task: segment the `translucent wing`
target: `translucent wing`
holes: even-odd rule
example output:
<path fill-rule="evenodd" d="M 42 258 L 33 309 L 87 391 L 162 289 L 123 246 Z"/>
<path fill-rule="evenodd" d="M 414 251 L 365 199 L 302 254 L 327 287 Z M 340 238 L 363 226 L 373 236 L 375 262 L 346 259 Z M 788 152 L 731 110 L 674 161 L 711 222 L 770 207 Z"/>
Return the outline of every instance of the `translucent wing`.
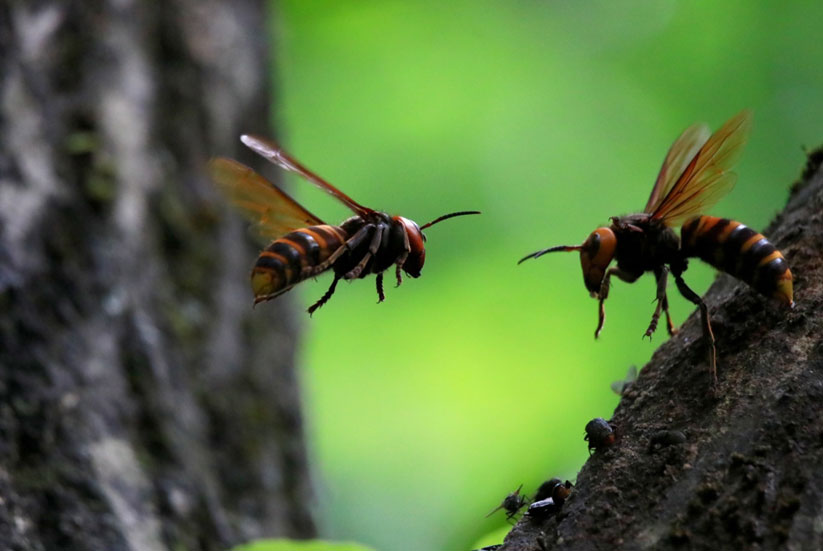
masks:
<path fill-rule="evenodd" d="M 644 211 L 646 213 L 652 213 L 672 188 L 689 164 L 709 138 L 711 134 L 709 127 L 704 123 L 698 123 L 687 128 L 673 144 L 667 154 L 662 165 L 656 181 Z"/>
<path fill-rule="evenodd" d="M 260 235 L 268 239 L 275 239 L 293 230 L 308 226 L 325 224 L 322 220 L 312 214 L 284 192 L 250 168 L 236 161 L 225 158 L 214 158 L 209 163 L 209 170 L 213 180 L 234 206 L 238 208 L 251 222 Z"/>
<path fill-rule="evenodd" d="M 736 174 L 730 171 L 741 153 L 751 127 L 751 111 L 744 110 L 729 120 L 709 138 L 687 165 L 675 183 L 650 214 L 655 218 L 670 226 L 677 226 L 690 216 L 703 212 L 732 189 L 736 180 Z"/>
<path fill-rule="evenodd" d="M 357 214 L 362 216 L 373 213 L 373 210 L 361 205 L 337 188 L 304 166 L 298 161 L 292 157 L 276 144 L 263 138 L 249 135 L 242 135 L 241 140 L 245 145 L 263 157 L 287 171 L 295 172 L 339 200 Z"/>
<path fill-rule="evenodd" d="M 633 365 L 630 366 L 624 379 L 612 382 L 610 386 L 613 392 L 620 396 L 636 381 L 638 372 L 637 367 Z"/>
<path fill-rule="evenodd" d="M 693 190 L 687 194 L 681 194 L 680 199 L 669 207 L 663 204 L 662 208 L 667 209 L 664 215 L 659 217 L 669 226 L 677 226 L 694 215 L 704 213 L 731 190 L 737 181 L 737 174 L 733 172 L 726 172 L 704 177 L 696 185 L 692 186 Z"/>

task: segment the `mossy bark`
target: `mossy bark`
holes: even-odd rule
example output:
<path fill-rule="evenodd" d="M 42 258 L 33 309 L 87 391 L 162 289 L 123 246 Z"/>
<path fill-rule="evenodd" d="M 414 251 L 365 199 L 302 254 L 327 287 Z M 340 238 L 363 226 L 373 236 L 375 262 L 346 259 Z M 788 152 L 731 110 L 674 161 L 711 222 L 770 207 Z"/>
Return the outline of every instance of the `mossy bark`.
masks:
<path fill-rule="evenodd" d="M 0 5 L 0 497 L 0 549 L 98 549 L 102 550 L 223 549 L 233 543 L 260 536 L 311 537 L 316 530 L 309 510 L 310 488 L 294 359 L 297 319 L 287 297 L 252 311 L 248 275 L 256 251 L 238 220 L 229 213 L 203 172 L 211 154 L 237 155 L 240 132 L 268 134 L 269 72 L 264 1 L 16 0 Z"/>
<path fill-rule="evenodd" d="M 581 469 L 574 490 L 559 515 L 539 523 L 525 515 L 507 537 L 500 551 L 562 549 L 579 550 L 645 549 L 664 550 L 770 549 L 823 550 L 823 294 L 823 148 L 811 154 L 801 181 L 794 186 L 787 206 L 764 233 L 783 251 L 793 271 L 796 308 L 789 310 L 758 295 L 754 290 L 729 276 L 721 275 L 704 297 L 710 308 L 717 343 L 719 386 L 712 394 L 698 315 L 691 316 L 679 333 L 661 346 L 622 399 L 611 420 L 618 430 L 618 443 L 605 451 L 597 451 Z M 653 438 L 666 430 L 683 432 L 687 441 Z"/>

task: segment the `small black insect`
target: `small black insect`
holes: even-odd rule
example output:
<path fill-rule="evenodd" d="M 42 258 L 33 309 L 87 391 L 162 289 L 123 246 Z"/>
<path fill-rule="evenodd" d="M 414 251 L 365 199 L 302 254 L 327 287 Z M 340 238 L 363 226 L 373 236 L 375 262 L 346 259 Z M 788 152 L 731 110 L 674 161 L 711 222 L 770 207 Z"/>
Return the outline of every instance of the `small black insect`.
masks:
<path fill-rule="evenodd" d="M 550 497 L 545 499 L 532 503 L 527 510 L 526 514 L 530 519 L 540 521 L 550 517 L 557 513 L 560 509 L 560 506 Z"/>
<path fill-rule="evenodd" d="M 595 418 L 588 422 L 585 428 L 585 435 L 584 440 L 588 442 L 589 453 L 591 454 L 593 450 L 597 450 L 609 447 L 615 443 L 616 437 L 613 425 L 601 418 Z"/>
<path fill-rule="evenodd" d="M 567 480 L 563 483 L 559 483 L 554 486 L 552 493 L 552 497 L 557 505 L 558 507 L 562 507 L 565 501 L 571 493 L 571 489 L 573 486 L 570 481 Z"/>
<path fill-rule="evenodd" d="M 564 482 L 557 478 L 553 478 L 542 483 L 536 492 L 532 500 L 534 502 L 538 502 L 546 499 L 550 497 L 554 500 L 557 505 L 561 506 L 570 493 L 570 491 L 573 486 L 571 482 L 567 480 Z"/>
<path fill-rule="evenodd" d="M 486 517 L 490 516 L 498 510 L 503 509 L 506 511 L 506 516 L 507 520 L 511 520 L 518 512 L 522 508 L 528 503 L 528 499 L 519 493 L 522 488 L 522 483 L 515 491 L 507 495 L 501 503 L 501 504 L 487 514 Z"/>
<path fill-rule="evenodd" d="M 541 501 L 552 496 L 554 490 L 557 485 L 561 484 L 561 480 L 558 478 L 553 478 L 549 480 L 542 483 L 537 490 L 533 498 L 533 502 Z"/>

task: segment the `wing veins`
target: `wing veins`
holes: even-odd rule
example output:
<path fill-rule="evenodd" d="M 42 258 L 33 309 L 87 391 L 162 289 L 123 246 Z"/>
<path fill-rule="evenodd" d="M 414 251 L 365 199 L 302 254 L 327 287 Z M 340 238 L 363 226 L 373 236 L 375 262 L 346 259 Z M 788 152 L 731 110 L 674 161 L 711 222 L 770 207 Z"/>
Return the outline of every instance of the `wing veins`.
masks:
<path fill-rule="evenodd" d="M 244 144 L 258 154 L 284 170 L 298 174 L 308 181 L 315 185 L 341 202 L 357 214 L 362 216 L 373 213 L 373 210 L 361 205 L 336 187 L 306 167 L 282 149 L 278 144 L 261 137 L 250 135 L 242 135 L 241 140 Z"/>
<path fill-rule="evenodd" d="M 668 191 L 649 212 L 652 216 L 671 226 L 678 225 L 687 217 L 711 206 L 732 189 L 736 180 L 736 175 L 731 170 L 738 158 L 746 141 L 751 125 L 751 112 L 745 109 L 730 119 L 705 141 Z M 675 145 L 682 140 L 690 130 L 699 127 L 693 124 L 678 140 Z M 650 206 L 657 190 L 657 183 L 650 199 Z M 665 161 L 662 171 L 667 168 Z"/>
<path fill-rule="evenodd" d="M 229 200 L 252 224 L 261 236 L 270 239 L 275 239 L 292 231 L 308 226 L 325 224 L 322 220 L 309 211 L 277 186 L 257 173 L 251 168 L 231 159 L 219 157 L 209 161 L 209 171 L 213 180 L 221 191 Z"/>

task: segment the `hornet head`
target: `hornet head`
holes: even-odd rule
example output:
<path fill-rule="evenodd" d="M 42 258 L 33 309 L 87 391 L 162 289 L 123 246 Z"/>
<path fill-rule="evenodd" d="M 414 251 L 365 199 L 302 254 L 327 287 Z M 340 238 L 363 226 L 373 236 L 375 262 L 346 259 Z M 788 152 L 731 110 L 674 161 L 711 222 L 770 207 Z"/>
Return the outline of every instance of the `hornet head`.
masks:
<path fill-rule="evenodd" d="M 601 285 L 605 272 L 615 255 L 617 239 L 614 233 L 609 227 L 602 227 L 597 229 L 589 235 L 582 245 L 576 246 L 557 246 L 537 251 L 521 259 L 518 263 L 522 263 L 525 259 L 537 258 L 547 253 L 554 252 L 560 252 L 579 251 L 585 286 L 591 295 L 595 297 L 599 295 Z"/>
<path fill-rule="evenodd" d="M 453 217 L 472 214 L 481 214 L 477 211 L 462 211 L 444 215 L 422 226 L 418 226 L 414 221 L 400 216 L 396 216 L 392 218 L 402 225 L 407 235 L 410 249 L 404 262 L 401 268 L 410 276 L 416 278 L 420 276 L 423 265 L 425 261 L 425 236 L 422 232 L 422 230 L 442 221 Z"/>

